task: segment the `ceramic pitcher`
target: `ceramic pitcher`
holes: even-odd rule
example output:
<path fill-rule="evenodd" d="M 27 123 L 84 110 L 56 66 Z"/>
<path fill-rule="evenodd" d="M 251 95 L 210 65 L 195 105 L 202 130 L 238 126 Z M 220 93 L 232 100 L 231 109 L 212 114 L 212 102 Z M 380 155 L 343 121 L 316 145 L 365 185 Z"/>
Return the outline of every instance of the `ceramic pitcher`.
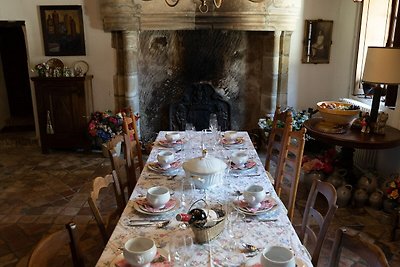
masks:
<path fill-rule="evenodd" d="M 352 192 L 352 185 L 348 184 L 340 186 L 337 190 L 337 205 L 340 207 L 346 207 L 348 204 L 351 198 Z"/>
<path fill-rule="evenodd" d="M 345 180 L 344 178 L 347 174 L 347 170 L 343 169 L 337 169 L 328 177 L 327 181 L 331 183 L 335 188 L 338 188 L 343 185 L 343 184 Z"/>
<path fill-rule="evenodd" d="M 369 202 L 372 208 L 377 209 L 377 210 L 381 209 L 383 201 L 383 197 L 384 195 L 382 190 L 376 189 L 376 191 L 370 194 L 369 198 Z"/>

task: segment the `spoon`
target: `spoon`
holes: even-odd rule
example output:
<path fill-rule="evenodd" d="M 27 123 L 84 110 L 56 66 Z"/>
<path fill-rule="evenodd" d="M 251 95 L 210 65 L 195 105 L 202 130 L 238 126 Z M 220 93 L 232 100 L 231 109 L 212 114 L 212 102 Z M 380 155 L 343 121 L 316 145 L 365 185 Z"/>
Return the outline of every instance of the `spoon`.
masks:
<path fill-rule="evenodd" d="M 246 243 L 242 243 L 243 248 L 244 248 L 247 253 L 254 253 L 260 251 L 261 249 L 256 247 L 256 246 Z"/>

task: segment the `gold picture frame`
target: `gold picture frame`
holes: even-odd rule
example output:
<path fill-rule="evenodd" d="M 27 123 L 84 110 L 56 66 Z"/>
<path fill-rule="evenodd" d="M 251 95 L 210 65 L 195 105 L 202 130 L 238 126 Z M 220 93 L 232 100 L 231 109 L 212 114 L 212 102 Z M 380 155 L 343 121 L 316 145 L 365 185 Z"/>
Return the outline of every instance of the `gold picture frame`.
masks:
<path fill-rule="evenodd" d="M 329 63 L 330 57 L 330 53 L 332 42 L 333 20 L 306 20 L 305 23 L 304 39 L 304 43 L 302 57 L 302 63 L 318 64 L 321 63 Z"/>
<path fill-rule="evenodd" d="M 84 30 L 82 15 L 82 7 L 78 5 L 59 5 L 55 6 L 40 6 L 40 12 L 45 54 L 47 56 L 63 56 L 86 55 L 85 49 Z"/>

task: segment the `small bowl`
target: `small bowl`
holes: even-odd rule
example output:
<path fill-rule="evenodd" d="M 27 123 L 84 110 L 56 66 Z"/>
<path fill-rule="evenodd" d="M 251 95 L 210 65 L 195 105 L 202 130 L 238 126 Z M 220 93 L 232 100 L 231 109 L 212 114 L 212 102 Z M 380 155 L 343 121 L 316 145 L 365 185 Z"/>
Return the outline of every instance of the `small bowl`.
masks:
<path fill-rule="evenodd" d="M 350 110 L 345 108 L 353 105 L 348 103 L 343 102 L 333 101 L 323 101 L 317 103 L 317 107 L 323 119 L 327 122 L 334 124 L 343 125 L 347 125 L 352 123 L 359 115 L 360 110 L 356 109 Z"/>

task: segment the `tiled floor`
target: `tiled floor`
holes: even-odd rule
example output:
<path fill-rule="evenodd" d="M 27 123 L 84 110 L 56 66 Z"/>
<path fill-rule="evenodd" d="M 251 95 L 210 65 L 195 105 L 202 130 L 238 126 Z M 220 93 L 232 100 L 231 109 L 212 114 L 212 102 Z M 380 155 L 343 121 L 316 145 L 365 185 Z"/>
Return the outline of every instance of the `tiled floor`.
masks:
<path fill-rule="evenodd" d="M 15 266 L 20 259 L 29 253 L 33 246 L 45 235 L 63 227 L 70 219 L 76 222 L 82 235 L 80 239 L 85 255 L 86 266 L 94 266 L 102 250 L 98 229 L 88 207 L 87 200 L 90 183 L 95 176 L 104 174 L 109 168 L 109 161 L 99 153 L 86 154 L 79 152 L 54 151 L 46 155 L 41 154 L 39 147 L 32 142 L 33 138 L 26 138 L 27 133 L 16 139 L 0 133 L 0 257 L 0 266 Z M 330 247 L 337 227 L 347 225 L 357 226 L 362 230 L 375 238 L 384 250 L 392 266 L 400 266 L 400 242 L 388 242 L 391 222 L 391 217 L 380 211 L 375 211 L 368 208 L 363 209 L 343 208 L 338 210 L 329 231 L 328 238 L 323 248 L 320 266 L 326 266 Z M 296 212 L 295 224 L 301 222 L 301 208 L 305 201 L 304 186 L 299 193 L 299 208 Z M 357 266 L 356 261 L 349 256 L 344 266 Z M 64 264 L 56 264 L 60 266 L 69 266 Z"/>

